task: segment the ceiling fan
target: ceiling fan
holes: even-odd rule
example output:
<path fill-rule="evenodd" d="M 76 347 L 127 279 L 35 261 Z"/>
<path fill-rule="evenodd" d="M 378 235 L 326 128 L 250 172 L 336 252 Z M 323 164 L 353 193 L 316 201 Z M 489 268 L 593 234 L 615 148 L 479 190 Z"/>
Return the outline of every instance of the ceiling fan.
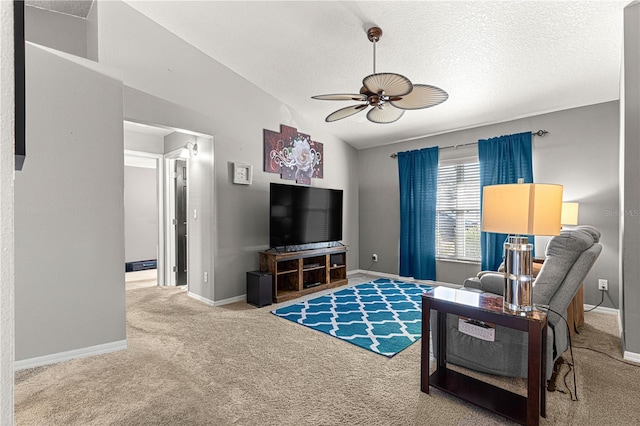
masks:
<path fill-rule="evenodd" d="M 394 73 L 376 73 L 376 44 L 382 34 L 382 30 L 378 27 L 372 27 L 367 30 L 368 39 L 373 43 L 373 73 L 363 79 L 363 86 L 358 94 L 333 94 L 313 96 L 312 99 L 327 100 L 346 100 L 361 101 L 362 103 L 337 110 L 326 117 L 325 122 L 333 122 L 348 117 L 364 110 L 371 105 L 372 107 L 367 114 L 367 119 L 375 123 L 392 123 L 401 118 L 405 110 L 423 109 L 437 105 L 447 100 L 448 96 L 447 92 L 437 87 L 424 84 L 414 84 L 407 78 L 402 75 Z"/>

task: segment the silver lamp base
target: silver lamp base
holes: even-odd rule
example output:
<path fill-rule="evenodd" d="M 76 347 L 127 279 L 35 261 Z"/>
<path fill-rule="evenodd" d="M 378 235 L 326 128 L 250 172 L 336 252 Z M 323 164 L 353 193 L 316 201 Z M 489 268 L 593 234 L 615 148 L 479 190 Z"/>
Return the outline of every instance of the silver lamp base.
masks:
<path fill-rule="evenodd" d="M 519 314 L 529 312 L 533 310 L 532 297 L 533 281 L 532 272 L 532 254 L 533 246 L 528 242 L 528 237 L 510 236 L 505 244 L 505 277 L 504 300 L 504 310 L 512 313 Z"/>

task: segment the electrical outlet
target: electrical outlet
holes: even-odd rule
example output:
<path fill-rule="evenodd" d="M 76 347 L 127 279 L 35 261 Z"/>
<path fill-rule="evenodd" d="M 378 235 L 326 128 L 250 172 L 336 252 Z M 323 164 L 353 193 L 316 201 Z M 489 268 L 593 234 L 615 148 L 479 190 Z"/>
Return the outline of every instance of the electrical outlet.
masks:
<path fill-rule="evenodd" d="M 204 272 L 204 282 L 208 282 L 208 272 Z"/>
<path fill-rule="evenodd" d="M 373 262 L 377 262 L 378 260 L 378 255 L 376 254 L 372 254 L 372 260 Z"/>
<path fill-rule="evenodd" d="M 598 288 L 599 290 L 608 291 L 608 280 L 604 279 L 599 279 L 598 282 Z"/>

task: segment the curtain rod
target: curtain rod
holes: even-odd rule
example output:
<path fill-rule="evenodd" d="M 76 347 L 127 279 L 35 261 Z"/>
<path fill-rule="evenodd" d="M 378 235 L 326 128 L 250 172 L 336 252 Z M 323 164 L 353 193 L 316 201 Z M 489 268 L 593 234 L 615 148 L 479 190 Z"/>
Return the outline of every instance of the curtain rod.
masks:
<path fill-rule="evenodd" d="M 449 146 L 447 146 L 439 148 L 439 150 L 452 149 L 456 149 L 467 146 L 475 145 L 479 142 L 469 142 L 471 143 L 460 144 Z M 547 130 L 539 130 L 536 132 L 532 132 L 532 136 L 540 136 L 542 137 L 549 133 Z M 392 158 L 397 158 L 398 154 L 394 153 L 389 156 Z"/>

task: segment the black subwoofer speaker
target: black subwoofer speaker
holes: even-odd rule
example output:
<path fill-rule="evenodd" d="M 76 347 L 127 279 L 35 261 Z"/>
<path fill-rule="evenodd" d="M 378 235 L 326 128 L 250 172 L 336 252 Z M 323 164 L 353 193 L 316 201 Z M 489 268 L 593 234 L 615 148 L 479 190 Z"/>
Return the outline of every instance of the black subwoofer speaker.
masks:
<path fill-rule="evenodd" d="M 272 303 L 272 276 L 269 272 L 253 271 L 247 273 L 247 287 L 246 292 L 247 298 L 247 302 L 258 307 L 263 307 Z"/>

